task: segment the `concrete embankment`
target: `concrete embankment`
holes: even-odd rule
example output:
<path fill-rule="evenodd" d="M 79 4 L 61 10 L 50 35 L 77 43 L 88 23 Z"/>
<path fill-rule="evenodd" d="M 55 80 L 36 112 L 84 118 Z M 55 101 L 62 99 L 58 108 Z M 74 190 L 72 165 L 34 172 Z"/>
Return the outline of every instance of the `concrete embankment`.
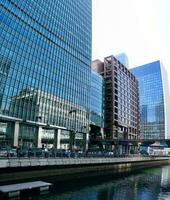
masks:
<path fill-rule="evenodd" d="M 55 177 L 56 180 L 65 180 L 73 178 L 77 178 L 98 175 L 106 174 L 110 173 L 114 174 L 133 171 L 134 170 L 156 166 L 169 164 L 169 159 L 162 157 L 135 157 L 131 158 L 54 158 L 56 159 L 50 158 L 45 159 L 43 158 L 35 158 L 13 159 L 0 159 L 0 171 L 1 169 L 0 178 L 0 183 L 8 181 L 18 181 L 24 179 L 38 179 L 48 177 Z"/>

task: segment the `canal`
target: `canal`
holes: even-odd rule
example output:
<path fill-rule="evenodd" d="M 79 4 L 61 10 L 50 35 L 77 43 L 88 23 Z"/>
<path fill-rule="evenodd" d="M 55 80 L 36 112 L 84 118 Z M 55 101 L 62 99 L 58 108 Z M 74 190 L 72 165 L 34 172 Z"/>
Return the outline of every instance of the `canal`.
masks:
<path fill-rule="evenodd" d="M 94 178 L 86 179 L 82 179 L 74 181 L 70 181 L 68 182 L 64 181 L 61 183 L 55 183 L 55 178 L 50 182 L 53 182 L 53 186 L 50 190 L 48 194 L 37 195 L 29 198 L 28 197 L 22 197 L 22 199 L 27 199 L 50 200 L 158 200 L 156 199 L 163 200 L 170 200 L 170 166 L 164 166 L 158 167 L 139 171 L 134 173 L 124 174 L 120 176 L 115 177 L 115 175 L 103 176 L 102 177 L 98 176 Z"/>

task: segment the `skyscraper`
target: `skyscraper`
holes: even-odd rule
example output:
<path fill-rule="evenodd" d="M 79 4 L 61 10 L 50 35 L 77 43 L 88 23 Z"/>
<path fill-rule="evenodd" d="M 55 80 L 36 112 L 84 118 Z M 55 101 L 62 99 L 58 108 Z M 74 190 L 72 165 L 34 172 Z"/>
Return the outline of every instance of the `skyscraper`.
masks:
<path fill-rule="evenodd" d="M 93 71 L 92 70 L 91 77 L 91 100 L 90 117 L 90 139 L 92 140 L 98 138 L 103 138 L 104 118 L 104 111 L 103 107 L 104 99 L 104 81 L 102 76 L 101 76 L 97 73 Z"/>
<path fill-rule="evenodd" d="M 159 60 L 151 63 L 150 63 L 131 69 L 131 72 L 135 75 L 139 82 L 139 88 L 140 104 L 141 126 L 140 130 L 141 134 L 141 139 L 159 140 L 164 139 L 169 139 L 168 132 L 167 134 L 166 127 L 166 117 L 167 119 L 165 103 L 169 102 L 167 98 L 165 102 L 165 87 L 164 87 L 166 83 L 166 79 L 163 79 L 163 67 L 160 62 Z"/>
<path fill-rule="evenodd" d="M 133 144 L 132 143 L 133 140 L 134 144 L 134 149 L 135 151 L 136 142 L 138 138 L 139 128 L 139 99 L 138 82 L 135 77 L 121 62 L 112 55 L 104 58 L 104 62 L 97 60 L 93 61 L 92 69 L 97 72 L 103 76 L 104 80 L 105 95 L 104 100 L 105 98 L 104 108 L 105 118 L 104 116 L 105 122 L 105 131 L 106 139 L 112 141 L 112 144 L 116 145 L 120 153 L 129 153 L 130 148 Z"/>
<path fill-rule="evenodd" d="M 128 68 L 129 67 L 129 63 L 127 55 L 125 53 L 121 53 L 119 54 L 118 54 L 115 56 L 116 58 L 117 59 L 126 67 Z"/>
<path fill-rule="evenodd" d="M 90 97 L 91 55 L 91 0 L 65 0 L 67 1 L 55 0 L 44 1 L 38 0 L 34 1 L 30 0 L 25 1 L 13 0 L 4 0 L 0 2 L 0 61 L 0 76 L 2 76 L 2 81 L 0 81 L 0 123 L 6 123 L 6 127 L 14 127 L 3 131 L 4 136 L 3 142 L 16 146 L 28 146 L 32 145 L 41 147 L 42 143 L 42 137 L 45 131 L 47 138 L 51 138 L 51 132 L 54 140 L 50 143 L 59 144 L 65 144 L 62 133 L 69 135 L 70 130 L 74 130 L 78 134 L 82 136 L 78 138 L 86 138 L 87 128 L 81 127 L 88 127 L 89 123 Z M 13 140 L 8 140 L 8 135 L 12 135 Z M 77 111 L 69 114 L 69 111 L 73 109 Z M 46 144 L 50 141 L 45 141 Z"/>

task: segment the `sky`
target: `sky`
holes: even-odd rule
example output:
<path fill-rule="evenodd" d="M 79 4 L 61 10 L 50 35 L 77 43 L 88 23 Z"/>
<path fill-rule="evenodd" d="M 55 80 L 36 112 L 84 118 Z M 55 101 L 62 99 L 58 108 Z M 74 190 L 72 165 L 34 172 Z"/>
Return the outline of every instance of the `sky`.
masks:
<path fill-rule="evenodd" d="M 170 116 L 170 80 L 170 57 L 170 0 L 92 0 L 93 7 L 92 36 L 92 60 L 99 59 L 103 61 L 103 58 L 110 55 L 115 55 L 124 52 L 128 56 L 129 64 L 129 68 L 138 66 L 157 60 L 161 60 L 164 69 L 162 75 L 163 73 L 164 87 L 164 96 L 166 100 L 165 109 L 165 115 Z M 166 117 L 166 130 L 170 130 L 169 117 Z"/>
<path fill-rule="evenodd" d="M 92 60 L 97 59 L 103 60 L 104 56 L 115 55 L 124 52 L 128 56 L 129 62 L 129 68 L 142 65 L 156 60 L 160 59 L 167 70 L 170 78 L 170 12 L 170 0 L 92 0 L 93 7 L 92 44 Z"/>

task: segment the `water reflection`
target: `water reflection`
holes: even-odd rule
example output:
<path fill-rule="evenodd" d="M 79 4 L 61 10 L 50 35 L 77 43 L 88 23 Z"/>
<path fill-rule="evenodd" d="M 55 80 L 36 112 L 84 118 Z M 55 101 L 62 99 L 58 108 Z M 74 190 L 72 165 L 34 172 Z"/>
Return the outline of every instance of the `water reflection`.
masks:
<path fill-rule="evenodd" d="M 53 192 L 47 197 L 40 197 L 40 199 L 57 200 L 157 200 L 155 199 L 162 200 L 170 200 L 170 166 L 163 167 L 146 170 L 141 173 L 136 175 L 131 175 L 127 177 L 123 177 L 119 179 L 112 181 L 100 184 L 96 184 L 95 186 L 87 187 L 78 190 L 75 185 L 74 191 L 68 192 L 61 194 L 56 193 L 61 189 L 56 186 L 54 194 Z"/>

